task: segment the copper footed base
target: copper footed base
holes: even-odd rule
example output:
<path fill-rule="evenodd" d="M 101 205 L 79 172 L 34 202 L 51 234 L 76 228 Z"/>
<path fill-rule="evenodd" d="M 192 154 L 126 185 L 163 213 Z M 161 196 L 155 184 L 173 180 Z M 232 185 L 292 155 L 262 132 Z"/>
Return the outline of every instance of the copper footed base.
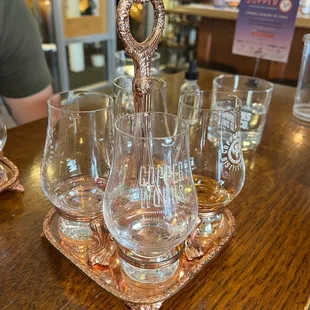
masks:
<path fill-rule="evenodd" d="M 1 152 L 0 153 L 0 193 L 7 190 L 23 192 L 24 191 L 24 187 L 19 183 L 19 171 L 18 169 L 13 162 L 12 162 L 7 158 L 3 156 Z M 2 170 L 4 172 L 2 176 L 1 174 Z"/>
<path fill-rule="evenodd" d="M 220 252 L 221 252 L 233 236 L 235 232 L 235 221 L 233 216 L 229 210 L 225 208 L 224 215 L 227 220 L 224 235 L 219 235 L 217 239 L 213 239 L 206 246 L 206 253 L 200 258 L 189 261 L 186 257 L 185 253 L 181 256 L 179 267 L 174 276 L 167 281 L 159 284 L 143 284 L 134 282 L 121 271 L 120 263 L 117 251 L 111 256 L 109 266 L 103 265 L 99 265 L 89 266 L 88 261 L 87 254 L 83 257 L 80 255 L 75 255 L 64 243 L 61 239 L 58 232 L 58 222 L 59 216 L 55 209 L 51 209 L 47 215 L 43 224 L 43 233 L 50 243 L 85 274 L 104 289 L 125 302 L 131 309 L 139 310 L 152 310 L 159 309 L 164 301 L 170 298 L 186 285 L 204 267 Z"/>

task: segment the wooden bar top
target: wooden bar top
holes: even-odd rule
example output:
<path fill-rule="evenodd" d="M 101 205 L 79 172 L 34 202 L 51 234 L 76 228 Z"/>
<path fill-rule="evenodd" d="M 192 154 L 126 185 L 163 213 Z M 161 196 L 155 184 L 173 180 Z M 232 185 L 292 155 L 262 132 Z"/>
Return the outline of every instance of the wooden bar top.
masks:
<path fill-rule="evenodd" d="M 178 6 L 174 8 L 166 9 L 166 13 L 172 13 L 190 15 L 208 18 L 218 19 L 231 20 L 236 20 L 238 16 L 238 8 L 231 8 L 219 9 L 209 4 L 190 4 L 188 5 L 184 5 Z M 296 22 L 295 27 L 302 28 L 310 28 L 310 18 L 306 16 L 303 16 L 299 13 Z"/>
<path fill-rule="evenodd" d="M 298 122 L 292 115 L 292 108 L 295 92 L 294 88 L 276 85 L 261 145 L 256 152 L 246 155 L 247 171 L 245 185 L 241 193 L 229 206 L 236 218 L 237 234 L 222 253 L 217 257 L 184 288 L 173 297 L 164 303 L 161 309 L 166 310 L 240 310 L 310 310 L 310 172 L 310 128 Z M 5 310 L 17 309 L 78 310 L 92 309 L 117 310 L 128 309 L 121 301 L 106 292 L 88 278 L 51 246 L 46 239 L 41 238 L 42 224 L 51 204 L 43 193 L 40 184 L 40 166 L 45 140 L 47 121 L 41 120 L 8 130 L 8 140 L 3 153 L 20 168 L 21 183 L 25 186 L 25 193 L 5 192 L 0 194 L 0 309 Z M 168 86 L 168 102 L 170 111 L 175 113 L 179 88 L 185 76 L 181 73 L 166 78 Z M 212 79 L 219 73 L 203 70 L 200 73 L 200 84 L 202 89 L 211 89 Z"/>

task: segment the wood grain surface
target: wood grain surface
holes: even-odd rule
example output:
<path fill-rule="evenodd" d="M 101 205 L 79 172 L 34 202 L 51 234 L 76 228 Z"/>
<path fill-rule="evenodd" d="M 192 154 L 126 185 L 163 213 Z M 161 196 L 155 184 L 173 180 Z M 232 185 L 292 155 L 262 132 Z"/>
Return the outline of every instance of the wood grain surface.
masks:
<path fill-rule="evenodd" d="M 277 85 L 272 101 L 262 142 L 258 150 L 251 154 L 246 154 L 247 162 L 247 172 L 245 185 L 240 195 L 229 205 L 237 221 L 237 234 L 227 248 L 181 291 L 163 305 L 162 310 L 184 309 L 197 310 L 222 309 L 263 310 L 272 309 L 309 310 L 310 281 L 310 129 L 293 118 L 292 111 L 295 89 Z M 17 309 L 83 309 L 126 310 L 126 306 L 119 300 L 106 292 L 90 280 L 64 258 L 44 239 L 40 237 L 43 219 L 51 205 L 43 193 L 40 186 L 39 172 L 46 131 L 47 120 L 40 120 L 8 131 L 8 141 L 3 152 L 20 168 L 22 183 L 25 187 L 25 193 L 5 192 L 0 195 L 0 310 Z M 166 78 L 168 85 L 168 105 L 171 112 L 176 111 L 177 95 L 183 79 L 183 73 Z M 203 89 L 211 88 L 212 78 L 218 73 L 208 71 L 200 71 L 200 84 Z"/>

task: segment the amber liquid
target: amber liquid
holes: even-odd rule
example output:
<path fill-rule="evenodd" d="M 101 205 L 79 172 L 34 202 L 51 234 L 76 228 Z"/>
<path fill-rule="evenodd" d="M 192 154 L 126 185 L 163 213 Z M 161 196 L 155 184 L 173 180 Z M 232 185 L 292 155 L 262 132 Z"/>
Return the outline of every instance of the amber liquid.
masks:
<path fill-rule="evenodd" d="M 232 194 L 229 192 L 217 182 L 213 179 L 203 176 L 194 174 L 193 175 L 198 198 L 199 211 L 216 211 L 220 209 L 229 203 L 232 199 Z"/>

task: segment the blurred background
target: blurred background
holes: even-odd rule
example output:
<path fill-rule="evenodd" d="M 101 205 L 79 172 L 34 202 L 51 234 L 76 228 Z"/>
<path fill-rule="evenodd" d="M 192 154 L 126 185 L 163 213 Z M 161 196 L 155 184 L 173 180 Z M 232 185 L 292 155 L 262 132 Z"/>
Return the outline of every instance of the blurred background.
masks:
<path fill-rule="evenodd" d="M 40 29 L 42 44 L 53 78 L 55 91 L 81 88 L 96 89 L 111 86 L 114 78 L 122 72 L 127 73 L 133 69 L 128 70 L 123 67 L 132 65 L 123 50 L 122 42 L 118 39 L 116 30 L 115 17 L 118 0 L 26 0 L 36 20 Z M 206 0 L 202 1 L 176 0 L 164 0 L 167 15 L 165 30 L 158 51 L 160 56 L 156 61 L 156 74 L 169 74 L 186 70 L 191 60 L 196 59 L 200 67 L 238 74 L 252 75 L 255 65 L 255 59 L 232 54 L 232 45 L 239 4 L 239 0 Z M 290 58 L 287 64 L 265 61 L 261 61 L 258 72 L 258 76 L 272 81 L 294 86 L 297 82 L 303 45 L 302 38 L 305 33 L 309 32 L 310 24 L 310 0 L 301 0 L 300 5 L 300 11 L 297 20 Z M 133 6 L 131 10 L 131 30 L 135 38 L 139 41 L 143 41 L 151 31 L 153 24 L 153 9 L 151 4 L 142 5 L 138 4 Z"/>

